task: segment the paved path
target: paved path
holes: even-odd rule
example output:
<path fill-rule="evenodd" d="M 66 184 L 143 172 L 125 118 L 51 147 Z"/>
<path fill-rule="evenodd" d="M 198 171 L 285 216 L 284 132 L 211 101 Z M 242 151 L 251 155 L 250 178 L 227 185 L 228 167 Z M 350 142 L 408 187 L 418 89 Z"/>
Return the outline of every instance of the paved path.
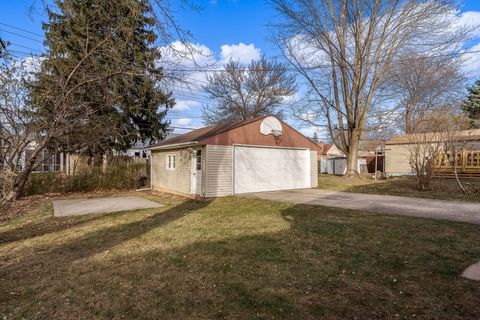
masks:
<path fill-rule="evenodd" d="M 161 207 L 162 205 L 156 202 L 151 201 L 141 197 L 135 196 L 128 196 L 124 197 L 93 198 L 82 199 L 60 200 L 53 201 L 54 215 L 58 217 L 65 216 L 81 215 L 93 213 L 104 213 L 152 208 Z"/>
<path fill-rule="evenodd" d="M 463 277 L 473 280 L 480 281 L 480 262 L 476 263 L 477 264 L 472 265 L 465 270 L 462 274 Z"/>
<path fill-rule="evenodd" d="M 308 204 L 358 210 L 361 212 L 371 212 L 410 216 L 471 223 L 476 224 L 480 224 L 480 203 L 476 203 L 453 201 L 436 200 L 396 196 L 342 192 L 316 189 L 298 189 L 296 190 L 289 190 L 264 192 L 245 194 L 243 196 L 263 199 L 277 201 L 289 202 L 301 204 Z"/>

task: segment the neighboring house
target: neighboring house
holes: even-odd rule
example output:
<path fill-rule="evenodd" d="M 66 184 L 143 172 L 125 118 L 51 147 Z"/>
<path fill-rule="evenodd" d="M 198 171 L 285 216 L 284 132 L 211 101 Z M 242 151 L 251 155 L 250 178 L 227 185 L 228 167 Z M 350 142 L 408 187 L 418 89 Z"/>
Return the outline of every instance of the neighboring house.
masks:
<path fill-rule="evenodd" d="M 323 144 L 323 148 L 319 152 L 319 172 L 322 173 L 340 175 L 345 175 L 347 171 L 347 159 L 345 154 L 334 144 Z M 358 152 L 357 169 L 358 173 L 367 173 L 368 171 L 367 166 L 368 162 L 368 158 L 373 154 L 368 151 L 361 150 Z M 321 143 L 318 145 L 322 145 Z"/>
<path fill-rule="evenodd" d="M 150 157 L 150 151 L 146 148 L 148 148 L 150 144 L 148 143 L 144 143 L 140 141 L 138 141 L 132 146 L 124 152 L 119 152 L 119 155 L 124 155 L 124 156 L 137 158 L 146 159 Z"/>
<path fill-rule="evenodd" d="M 335 164 L 334 158 L 345 158 L 345 154 L 341 151 L 338 148 L 335 144 L 328 144 L 318 143 L 321 149 L 318 153 L 319 163 L 319 172 L 324 173 L 333 174 L 334 162 Z"/>
<path fill-rule="evenodd" d="M 146 159 L 150 158 L 150 150 L 148 149 L 150 145 L 150 142 L 145 142 L 137 141 L 135 144 L 125 151 L 123 152 L 118 152 L 118 155 L 121 155 L 136 158 L 142 159 Z M 173 134 L 175 133 L 168 132 L 165 138 L 165 140 L 178 136 L 178 134 Z"/>
<path fill-rule="evenodd" d="M 36 160 L 36 165 L 33 172 L 58 172 L 63 170 L 64 166 L 64 155 L 61 153 L 56 153 L 52 155 L 50 151 L 45 149 L 41 151 Z M 33 148 L 25 150 L 25 155 L 22 160 L 22 168 L 25 164 L 25 159 L 28 159 L 33 151 Z"/>
<path fill-rule="evenodd" d="M 47 149 L 42 149 L 37 156 L 33 170 L 33 172 L 55 172 L 62 171 L 64 167 L 64 155 L 61 153 L 54 153 Z M 36 146 L 36 142 L 32 142 L 27 145 L 24 151 L 19 154 L 18 158 L 13 159 L 17 166 L 17 170 L 21 170 L 25 167 L 26 163 L 31 156 L 34 151 Z"/>
<path fill-rule="evenodd" d="M 432 132 L 425 134 L 408 134 L 395 136 L 385 142 L 385 172 L 387 176 L 412 175 L 413 171 L 410 165 L 410 155 L 413 146 L 421 141 L 426 143 L 439 144 L 443 145 L 442 138 L 445 134 Z M 459 173 L 480 175 L 480 128 L 473 130 L 465 130 L 452 132 L 449 134 L 455 142 L 457 170 Z M 435 160 L 436 171 L 447 173 L 453 172 L 452 166 L 445 158 L 449 153 L 440 152 Z"/>
<path fill-rule="evenodd" d="M 198 129 L 151 146 L 151 180 L 153 189 L 164 190 L 197 197 L 214 197 L 253 192 L 316 187 L 318 182 L 317 159 L 318 145 L 272 115 L 236 123 L 220 124 Z"/>

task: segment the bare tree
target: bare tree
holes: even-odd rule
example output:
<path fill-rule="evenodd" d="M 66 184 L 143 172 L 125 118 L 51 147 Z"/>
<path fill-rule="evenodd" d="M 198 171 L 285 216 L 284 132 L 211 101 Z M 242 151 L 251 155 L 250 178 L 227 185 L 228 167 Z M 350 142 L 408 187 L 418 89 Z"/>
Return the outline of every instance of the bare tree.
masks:
<path fill-rule="evenodd" d="M 464 193 L 467 192 L 459 178 L 457 170 L 457 161 L 460 136 L 460 130 L 465 129 L 468 125 L 468 119 L 454 108 L 450 107 L 444 107 L 439 110 L 432 110 L 426 113 L 423 120 L 418 122 L 415 128 L 416 132 L 412 134 L 408 134 L 408 150 L 410 154 L 410 164 L 417 178 L 418 186 L 419 190 L 431 190 L 431 182 L 436 169 L 437 171 L 445 160 L 453 172 L 460 190 Z"/>
<path fill-rule="evenodd" d="M 117 126 L 118 132 L 111 132 L 111 125 L 106 130 L 106 124 L 111 124 L 112 120 L 108 115 L 108 111 L 118 102 L 118 95 L 112 94 L 112 90 L 89 91 L 92 86 L 109 88 L 120 79 L 128 82 L 135 77 L 145 77 L 153 80 L 159 71 L 151 66 L 138 65 L 113 47 L 112 43 L 121 47 L 130 47 L 135 32 L 128 28 L 122 15 L 115 16 L 111 25 L 106 28 L 104 37 L 96 42 L 89 38 L 89 27 L 94 24 L 85 14 L 82 18 L 86 25 L 78 26 L 84 30 L 83 38 L 85 45 L 80 47 L 72 54 L 66 54 L 50 52 L 54 59 L 41 60 L 45 71 L 43 75 L 49 79 L 48 85 L 37 87 L 32 86 L 40 73 L 27 74 L 25 68 L 18 68 L 17 61 L 10 61 L 2 66 L 0 89 L 1 151 L 1 165 L 6 174 L 2 176 L 2 187 L 6 186 L 5 191 L 0 200 L 0 204 L 10 201 L 20 196 L 31 173 L 38 164 L 38 158 L 46 150 L 51 150 L 50 157 L 62 146 L 70 151 L 89 147 L 102 146 L 102 140 L 114 135 L 121 138 L 126 133 L 121 131 L 123 126 Z M 170 43 L 174 34 L 188 47 L 189 33 L 180 27 L 171 12 L 170 2 L 152 0 L 156 30 L 161 42 Z M 90 98 L 78 99 L 89 95 L 104 95 L 104 107 L 93 104 Z M 115 63 L 99 68 L 96 60 L 99 56 Z M 41 0 L 41 5 L 50 13 L 56 12 L 51 2 Z M 130 15 L 141 15 L 133 1 Z M 59 43 L 53 42 L 48 45 L 59 46 Z M 105 12 L 105 15 L 116 15 L 111 12 Z"/>
<path fill-rule="evenodd" d="M 30 175 L 38 164 L 38 159 L 45 149 L 57 151 L 57 145 L 67 136 L 72 138 L 67 145 L 70 150 L 79 150 L 87 146 L 92 147 L 96 143 L 101 144 L 103 137 L 110 135 L 113 126 L 108 126 L 109 130 L 105 130 L 108 119 L 108 111 L 118 99 L 113 92 L 105 91 L 103 107 L 87 99 L 79 101 L 78 97 L 85 97 L 85 91 L 92 84 L 107 88 L 115 77 L 144 76 L 146 71 L 144 67 L 137 66 L 110 47 L 111 41 L 121 41 L 128 45 L 130 31 L 119 18 L 117 24 L 112 26 L 104 39 L 77 52 L 78 56 L 72 59 L 61 55 L 51 59 L 41 60 L 42 66 L 48 64 L 44 75 L 50 80 L 35 87 L 39 72 L 19 80 L 17 70 L 9 71 L 2 80 L 4 82 L 6 97 L 1 103 L 1 120 L 8 122 L 8 130 L 2 130 L 6 137 L 2 141 L 4 152 L 3 159 L 10 171 L 15 172 L 11 190 L 3 198 L 1 202 L 5 203 L 20 196 Z M 100 54 L 118 62 L 108 68 L 99 68 L 95 57 Z M 120 137 L 123 132 L 112 132 Z M 115 37 L 120 33 L 124 34 L 122 38 Z M 92 96 L 100 92 L 91 92 Z M 10 91 L 15 84 L 15 91 Z M 29 150 L 28 154 L 24 151 Z"/>
<path fill-rule="evenodd" d="M 435 164 L 435 160 L 441 149 L 441 145 L 438 141 L 438 133 L 432 132 L 419 132 L 410 135 L 408 143 L 409 159 L 410 165 L 417 179 L 417 185 L 419 190 L 432 190 L 431 183 L 434 171 Z"/>
<path fill-rule="evenodd" d="M 422 120 L 429 111 L 447 105 L 457 105 L 461 99 L 463 94 L 465 80 L 461 70 L 460 61 L 454 57 L 450 56 L 446 56 L 432 57 L 426 54 L 422 54 L 414 52 L 406 52 L 400 56 L 399 60 L 395 62 L 387 77 L 386 88 L 399 101 L 396 106 L 404 120 L 403 123 L 405 133 L 415 133 L 417 122 Z"/>
<path fill-rule="evenodd" d="M 13 190 L 14 186 L 17 169 L 21 167 L 25 150 L 32 144 L 36 136 L 35 131 L 31 124 L 33 123 L 33 111 L 26 101 L 28 95 L 28 91 L 25 84 L 25 79 L 27 75 L 25 66 L 26 62 L 16 62 L 7 56 L 0 61 L 0 172 L 1 194 L 0 200 L 6 198 L 9 193 Z"/>
<path fill-rule="evenodd" d="M 355 174 L 360 137 L 367 128 L 368 118 L 373 110 L 377 112 L 389 106 L 382 101 L 381 88 L 394 62 L 407 50 L 424 50 L 433 55 L 451 50 L 462 37 L 464 32 L 454 25 L 454 19 L 447 19 L 456 13 L 449 1 L 393 0 L 369 0 L 365 1 L 347 0 L 336 1 L 332 0 L 272 0 L 274 6 L 283 20 L 275 25 L 275 38 L 285 57 L 296 69 L 305 81 L 307 91 L 302 114 L 309 113 L 308 122 L 319 126 L 325 122 L 333 141 L 339 141 L 339 148 L 348 156 L 347 175 Z M 457 30 L 450 33 L 445 30 Z"/>
<path fill-rule="evenodd" d="M 458 168 L 462 166 L 461 164 L 464 160 L 465 153 L 463 152 L 462 133 L 460 130 L 464 130 L 469 128 L 470 122 L 468 118 L 464 113 L 458 112 L 448 112 L 448 110 L 444 110 L 444 112 L 435 113 L 436 121 L 432 121 L 432 126 L 437 124 L 444 130 L 441 134 L 442 146 L 442 152 L 439 156 L 438 160 L 445 160 L 451 168 L 455 178 L 457 185 L 463 194 L 468 194 L 468 190 L 464 186 L 458 174 Z M 437 166 L 442 163 L 437 162 Z"/>
<path fill-rule="evenodd" d="M 287 71 L 283 65 L 274 61 L 270 61 L 263 57 L 258 61 L 252 61 L 246 68 L 238 62 L 232 60 L 225 65 L 224 69 L 207 77 L 208 83 L 204 88 L 214 104 L 203 106 L 203 118 L 206 123 L 210 124 L 233 121 L 239 121 L 248 119 L 263 115 L 274 114 L 281 117 L 281 103 L 285 98 L 294 94 L 296 89 L 294 77 L 288 74 Z"/>

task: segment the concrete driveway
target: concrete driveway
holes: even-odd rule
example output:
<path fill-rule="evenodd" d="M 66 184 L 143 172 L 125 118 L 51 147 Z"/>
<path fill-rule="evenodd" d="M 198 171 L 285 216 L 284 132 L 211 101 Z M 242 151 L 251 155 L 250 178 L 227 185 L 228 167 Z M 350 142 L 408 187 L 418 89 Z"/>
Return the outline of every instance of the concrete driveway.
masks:
<path fill-rule="evenodd" d="M 57 200 L 53 201 L 54 216 L 60 217 L 65 216 L 82 215 L 96 213 L 105 213 L 143 209 L 161 207 L 162 205 L 156 202 L 151 201 L 141 197 L 135 196 L 126 196 L 124 197 L 115 197 L 93 198 L 62 200 Z"/>
<path fill-rule="evenodd" d="M 410 216 L 453 221 L 480 224 L 480 203 L 474 203 L 454 201 L 435 200 L 409 197 L 382 195 L 343 192 L 315 189 L 298 189 L 296 190 L 288 190 L 253 193 L 241 195 L 247 197 L 301 204 L 319 205 L 323 206 L 339 208 L 359 210 L 361 212 L 369 212 L 390 214 Z"/>

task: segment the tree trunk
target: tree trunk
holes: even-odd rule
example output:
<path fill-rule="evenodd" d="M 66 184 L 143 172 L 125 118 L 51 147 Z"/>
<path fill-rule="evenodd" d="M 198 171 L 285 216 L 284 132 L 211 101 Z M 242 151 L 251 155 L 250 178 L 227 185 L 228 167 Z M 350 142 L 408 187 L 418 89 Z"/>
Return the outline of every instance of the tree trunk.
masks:
<path fill-rule="evenodd" d="M 457 156 L 457 152 L 455 148 L 451 148 L 453 149 L 453 164 L 452 161 L 449 161 L 453 169 L 454 174 L 457 184 L 461 190 L 463 194 L 468 194 L 467 190 L 464 187 L 458 175 L 457 167 L 456 162 Z M 464 161 L 463 156 L 464 158 L 464 153 L 462 148 L 461 158 L 462 156 L 462 161 Z"/>
<path fill-rule="evenodd" d="M 457 184 L 461 190 L 463 194 L 468 194 L 467 190 L 464 187 L 459 178 L 457 170 L 455 164 L 453 168 L 453 169 L 455 177 Z"/>
<path fill-rule="evenodd" d="M 26 162 L 25 166 L 21 172 L 17 176 L 14 183 L 13 188 L 2 201 L 2 204 L 15 200 L 22 194 L 26 184 L 30 175 L 33 171 L 35 167 L 37 158 L 40 153 L 45 147 L 47 145 L 47 141 L 44 141 L 36 147 L 32 153 L 31 157 Z"/>
<path fill-rule="evenodd" d="M 353 131 L 351 137 L 347 155 L 347 171 L 346 173 L 349 177 L 358 175 L 358 154 L 359 140 L 357 136 L 355 131 Z"/>
<path fill-rule="evenodd" d="M 408 134 L 413 133 L 414 131 L 414 130 L 411 117 L 412 116 L 411 113 L 412 113 L 409 106 L 408 105 L 405 111 L 405 133 Z"/>
<path fill-rule="evenodd" d="M 33 166 L 28 172 L 24 170 L 20 173 L 16 179 L 13 189 L 10 191 L 3 201 L 5 203 L 15 200 L 23 193 L 23 190 L 28 180 L 28 178 L 33 170 Z"/>

